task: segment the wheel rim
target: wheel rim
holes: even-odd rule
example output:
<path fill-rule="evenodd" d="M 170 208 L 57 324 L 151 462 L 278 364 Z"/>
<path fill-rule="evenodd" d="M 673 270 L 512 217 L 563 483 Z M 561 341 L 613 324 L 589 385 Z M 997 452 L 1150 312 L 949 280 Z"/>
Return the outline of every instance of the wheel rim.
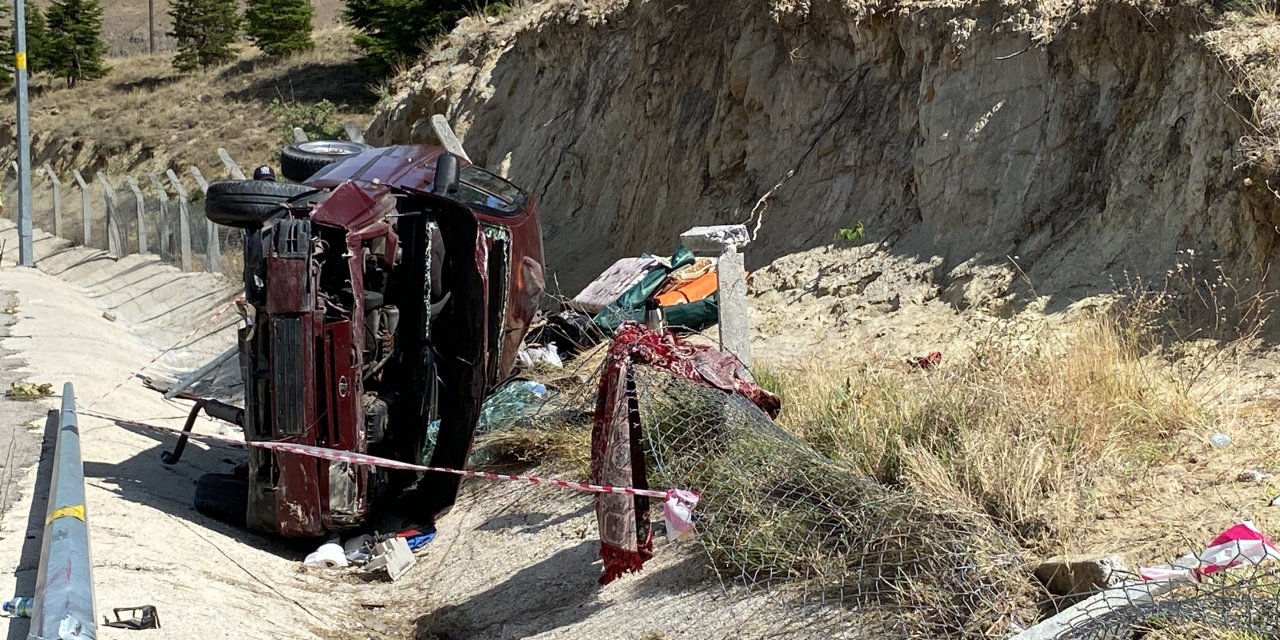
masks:
<path fill-rule="evenodd" d="M 297 144 L 297 148 L 302 151 L 309 153 L 334 156 L 351 155 L 359 152 L 361 149 L 352 144 L 335 141 L 311 141 Z"/>

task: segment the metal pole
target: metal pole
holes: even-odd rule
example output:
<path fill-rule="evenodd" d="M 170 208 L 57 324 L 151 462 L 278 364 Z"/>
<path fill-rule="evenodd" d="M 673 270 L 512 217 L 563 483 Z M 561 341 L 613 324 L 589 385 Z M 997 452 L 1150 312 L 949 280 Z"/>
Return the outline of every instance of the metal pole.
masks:
<path fill-rule="evenodd" d="M 66 383 L 63 390 L 61 414 L 56 439 L 55 464 L 50 485 L 49 500 L 29 639 L 96 640 L 96 624 L 82 460 L 74 391 L 72 383 Z"/>
<path fill-rule="evenodd" d="M 15 8 L 14 14 L 15 32 L 14 47 L 17 94 L 18 169 L 18 200 L 19 266 L 34 267 L 30 164 L 30 128 L 28 114 L 28 80 L 26 50 L 25 17 L 25 0 L 14 0 Z"/>
<path fill-rule="evenodd" d="M 148 20 L 149 30 L 148 34 L 149 52 L 151 54 L 155 54 L 156 48 L 155 15 L 154 0 L 148 0 Z"/>

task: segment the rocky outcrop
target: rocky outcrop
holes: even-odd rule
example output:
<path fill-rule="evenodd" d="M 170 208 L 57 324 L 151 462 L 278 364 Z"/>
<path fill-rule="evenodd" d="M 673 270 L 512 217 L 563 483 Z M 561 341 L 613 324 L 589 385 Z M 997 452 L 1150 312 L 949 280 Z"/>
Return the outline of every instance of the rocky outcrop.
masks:
<path fill-rule="evenodd" d="M 474 159 L 531 188 L 541 200 L 550 266 L 569 295 L 618 256 L 647 251 L 669 254 L 680 232 L 694 225 L 749 221 L 759 236 L 747 252 L 752 270 L 782 255 L 831 241 L 838 230 L 865 221 L 866 237 L 923 263 L 940 256 L 942 281 L 953 270 L 1019 262 L 1039 292 L 1075 297 L 1107 287 L 1125 271 L 1161 276 L 1186 248 L 1217 256 L 1242 275 L 1265 271 L 1280 221 L 1280 202 L 1242 167 L 1237 141 L 1249 132 L 1250 103 L 1238 93 L 1231 75 L 1200 37 L 1214 22 L 1192 8 L 1153 11 L 1118 2 L 1049 8 L 1039 3 L 901 3 L 892 7 L 833 0 L 742 0 L 590 2 L 560 0 L 539 3 L 501 20 L 467 21 L 431 57 L 401 79 L 398 93 L 375 119 L 369 137 L 382 142 L 430 139 L 428 117 L 443 112 L 454 123 Z"/>

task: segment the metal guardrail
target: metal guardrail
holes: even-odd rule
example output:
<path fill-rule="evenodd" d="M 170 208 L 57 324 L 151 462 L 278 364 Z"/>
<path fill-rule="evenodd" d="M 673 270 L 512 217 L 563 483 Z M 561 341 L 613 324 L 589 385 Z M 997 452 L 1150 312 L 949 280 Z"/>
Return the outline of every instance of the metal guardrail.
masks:
<path fill-rule="evenodd" d="M 53 471 L 29 639 L 34 640 L 95 640 L 97 628 L 94 610 L 94 598 L 87 517 L 85 506 L 85 487 L 74 390 L 71 383 L 65 383 L 63 391 L 61 413 L 56 437 L 55 464 Z"/>

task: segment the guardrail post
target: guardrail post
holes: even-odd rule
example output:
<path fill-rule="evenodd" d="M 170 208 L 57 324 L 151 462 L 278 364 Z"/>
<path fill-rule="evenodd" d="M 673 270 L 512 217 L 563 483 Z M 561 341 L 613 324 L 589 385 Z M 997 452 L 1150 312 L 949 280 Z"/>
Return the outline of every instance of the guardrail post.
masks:
<path fill-rule="evenodd" d="M 94 609 L 94 594 L 85 495 L 84 476 L 74 390 L 70 382 L 63 387 L 62 405 L 55 447 L 55 464 L 49 489 L 48 507 L 29 636 L 33 639 L 76 638 L 83 640 L 95 640 L 97 627 Z"/>

